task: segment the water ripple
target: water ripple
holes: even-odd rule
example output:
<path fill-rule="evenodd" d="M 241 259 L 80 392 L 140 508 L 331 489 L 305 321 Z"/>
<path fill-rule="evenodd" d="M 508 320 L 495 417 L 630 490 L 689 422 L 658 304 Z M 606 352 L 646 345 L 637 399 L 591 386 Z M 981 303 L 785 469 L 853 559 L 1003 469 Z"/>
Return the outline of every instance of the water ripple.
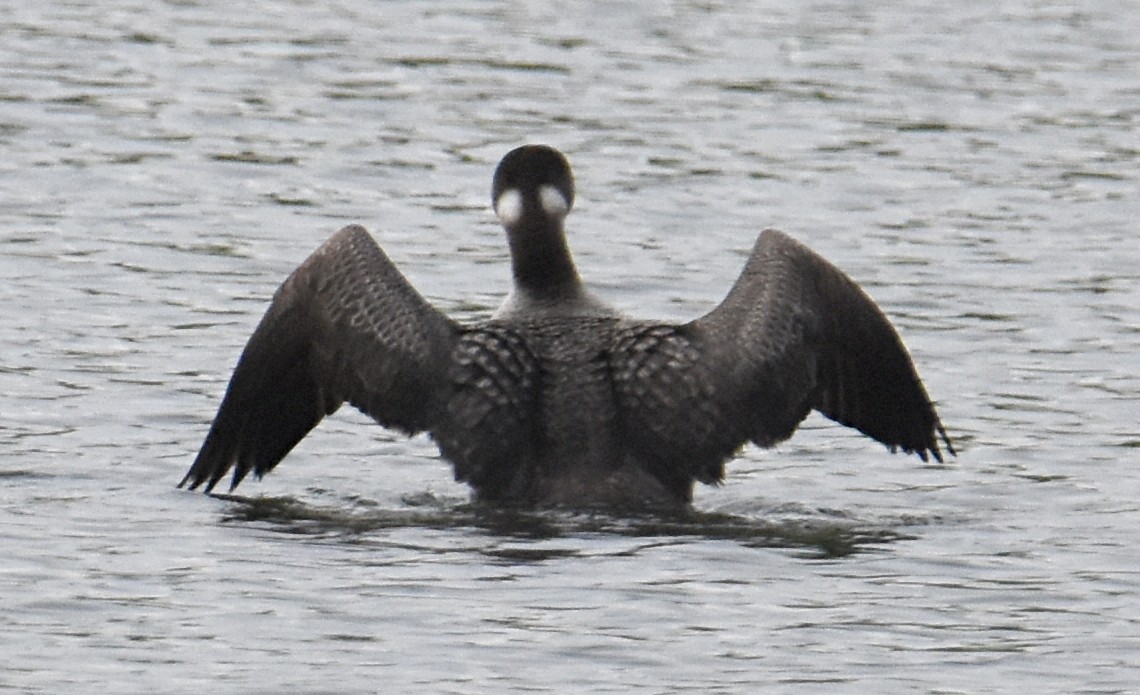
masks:
<path fill-rule="evenodd" d="M 1058 4 L 724 3 L 338 2 L 310 4 L 259 0 L 254 3 L 12 3 L 1 31 L 0 296 L 0 510 L 5 628 L 0 634 L 0 688 L 29 693 L 199 691 L 374 692 L 379 681 L 392 691 L 685 692 L 1000 692 L 1012 683 L 1041 692 L 1130 692 L 1137 672 L 1134 529 L 1140 526 L 1136 359 L 1140 346 L 1135 6 L 1125 2 Z M 225 501 L 173 490 L 204 434 L 241 347 L 280 280 L 338 226 L 362 221 L 426 297 L 460 318 L 487 317 L 509 286 L 506 250 L 487 201 L 490 169 L 507 148 L 538 139 L 570 153 L 580 188 L 570 232 L 580 269 L 602 294 L 632 314 L 687 321 L 725 294 L 760 228 L 778 226 L 809 243 L 863 283 L 898 325 L 963 455 L 944 466 L 920 466 L 815 417 L 776 451 L 744 450 L 722 488 L 698 490 L 695 513 L 677 518 L 500 514 L 473 507 L 425 439 L 404 440 L 348 412 L 324 422 L 273 475 Z"/>

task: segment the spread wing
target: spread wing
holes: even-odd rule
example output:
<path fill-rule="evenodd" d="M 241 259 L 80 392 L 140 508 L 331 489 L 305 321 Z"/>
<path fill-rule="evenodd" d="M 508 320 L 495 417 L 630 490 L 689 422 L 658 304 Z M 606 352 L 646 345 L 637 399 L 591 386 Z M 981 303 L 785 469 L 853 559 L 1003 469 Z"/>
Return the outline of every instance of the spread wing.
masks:
<path fill-rule="evenodd" d="M 179 486 L 212 488 L 233 467 L 232 490 L 251 470 L 259 477 L 272 469 L 324 417 L 347 401 L 385 426 L 412 433 L 430 428 L 439 411 L 449 356 L 458 336 L 458 327 L 417 293 L 361 225 L 352 225 L 339 230 L 296 269 L 275 293 L 272 303 L 244 349 L 217 414 L 199 454 Z"/>
<path fill-rule="evenodd" d="M 722 303 L 703 317 L 683 326 L 648 326 L 618 342 L 616 364 L 622 365 L 615 378 L 626 429 L 645 451 L 656 452 L 656 466 L 668 477 L 687 473 L 706 483 L 721 478 L 723 460 L 747 440 L 769 447 L 789 437 L 813 408 L 839 423 L 855 428 L 891 448 L 942 461 L 939 438 L 951 454 L 955 452 L 898 334 L 883 313 L 857 284 L 818 254 L 776 230 L 762 232 L 741 275 Z"/>

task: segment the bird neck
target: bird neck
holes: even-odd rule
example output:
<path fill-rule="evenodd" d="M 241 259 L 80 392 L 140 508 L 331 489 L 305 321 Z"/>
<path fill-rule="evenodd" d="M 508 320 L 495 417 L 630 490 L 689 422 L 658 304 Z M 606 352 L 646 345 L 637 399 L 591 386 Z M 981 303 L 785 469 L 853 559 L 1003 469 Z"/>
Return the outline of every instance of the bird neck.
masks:
<path fill-rule="evenodd" d="M 547 220 L 540 224 L 524 223 L 509 230 L 510 249 L 512 258 L 512 268 L 515 284 L 532 295 L 539 296 L 562 294 L 580 285 L 580 280 L 568 247 L 562 225 L 551 220 Z"/>

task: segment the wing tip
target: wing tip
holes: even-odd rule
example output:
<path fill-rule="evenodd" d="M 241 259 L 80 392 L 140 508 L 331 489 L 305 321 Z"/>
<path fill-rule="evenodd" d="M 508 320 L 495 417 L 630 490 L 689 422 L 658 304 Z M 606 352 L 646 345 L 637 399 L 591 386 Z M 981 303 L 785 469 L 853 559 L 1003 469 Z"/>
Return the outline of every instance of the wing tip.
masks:
<path fill-rule="evenodd" d="M 189 491 L 195 491 L 202 486 L 202 494 L 209 494 L 216 485 L 218 478 L 207 478 L 207 476 L 197 473 L 191 469 L 176 486 L 177 489 L 185 489 Z"/>
<path fill-rule="evenodd" d="M 208 494 L 212 492 L 218 483 L 232 467 L 234 472 L 230 487 L 230 492 L 234 489 L 245 475 L 245 471 L 239 462 L 216 457 L 216 453 L 211 446 L 211 437 L 207 437 L 206 442 L 188 471 L 176 487 L 193 491 L 201 487 L 204 494 Z"/>
<path fill-rule="evenodd" d="M 894 441 L 885 441 L 881 439 L 891 453 L 896 453 L 901 450 L 904 454 L 915 454 L 922 462 L 927 463 L 932 459 L 937 463 L 942 464 L 947 460 L 944 453 L 957 458 L 958 452 L 941 423 L 935 422 L 930 432 L 916 442 Z M 870 435 L 874 438 L 880 438 Z"/>
<path fill-rule="evenodd" d="M 940 439 L 946 450 L 950 456 L 957 457 L 957 451 L 941 423 L 937 423 L 936 428 L 937 438 L 932 438 L 932 450 L 936 460 L 940 463 L 944 462 L 943 456 L 939 447 L 938 439 Z"/>
<path fill-rule="evenodd" d="M 957 457 L 958 453 L 941 423 L 937 423 L 926 442 L 915 446 L 901 445 L 902 450 L 906 453 L 915 453 L 923 462 L 927 462 L 931 459 L 940 464 L 945 463 L 946 458 L 943 453 L 943 446 L 950 456 Z M 896 450 L 896 446 L 889 446 L 892 453 Z"/>

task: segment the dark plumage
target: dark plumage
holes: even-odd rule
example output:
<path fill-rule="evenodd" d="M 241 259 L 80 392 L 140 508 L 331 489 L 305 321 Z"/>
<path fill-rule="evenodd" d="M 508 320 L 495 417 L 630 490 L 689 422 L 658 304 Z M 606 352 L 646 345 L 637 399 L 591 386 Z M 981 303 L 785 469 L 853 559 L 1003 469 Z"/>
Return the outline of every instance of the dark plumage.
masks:
<path fill-rule="evenodd" d="M 574 200 L 573 180 L 565 157 L 548 146 L 525 146 L 508 153 L 495 172 L 492 200 L 508 234 L 515 288 L 492 319 L 473 325 L 459 325 L 424 301 L 361 226 L 346 226 L 322 245 L 283 283 L 244 350 L 205 442 L 181 485 L 209 490 L 233 467 L 232 488 L 250 472 L 267 474 L 323 417 L 348 402 L 384 425 L 407 433 L 428 432 L 480 500 L 499 504 L 634 507 L 683 506 L 690 501 L 694 482 L 714 483 L 723 479 L 725 462 L 747 441 L 767 448 L 789 437 L 812 408 L 895 449 L 942 461 L 939 440 L 954 451 L 899 336 L 876 305 L 855 283 L 820 256 L 776 230 L 762 232 L 739 279 L 718 307 L 690 323 L 675 325 L 627 318 L 593 297 L 582 286 L 567 247 L 562 223 Z"/>

